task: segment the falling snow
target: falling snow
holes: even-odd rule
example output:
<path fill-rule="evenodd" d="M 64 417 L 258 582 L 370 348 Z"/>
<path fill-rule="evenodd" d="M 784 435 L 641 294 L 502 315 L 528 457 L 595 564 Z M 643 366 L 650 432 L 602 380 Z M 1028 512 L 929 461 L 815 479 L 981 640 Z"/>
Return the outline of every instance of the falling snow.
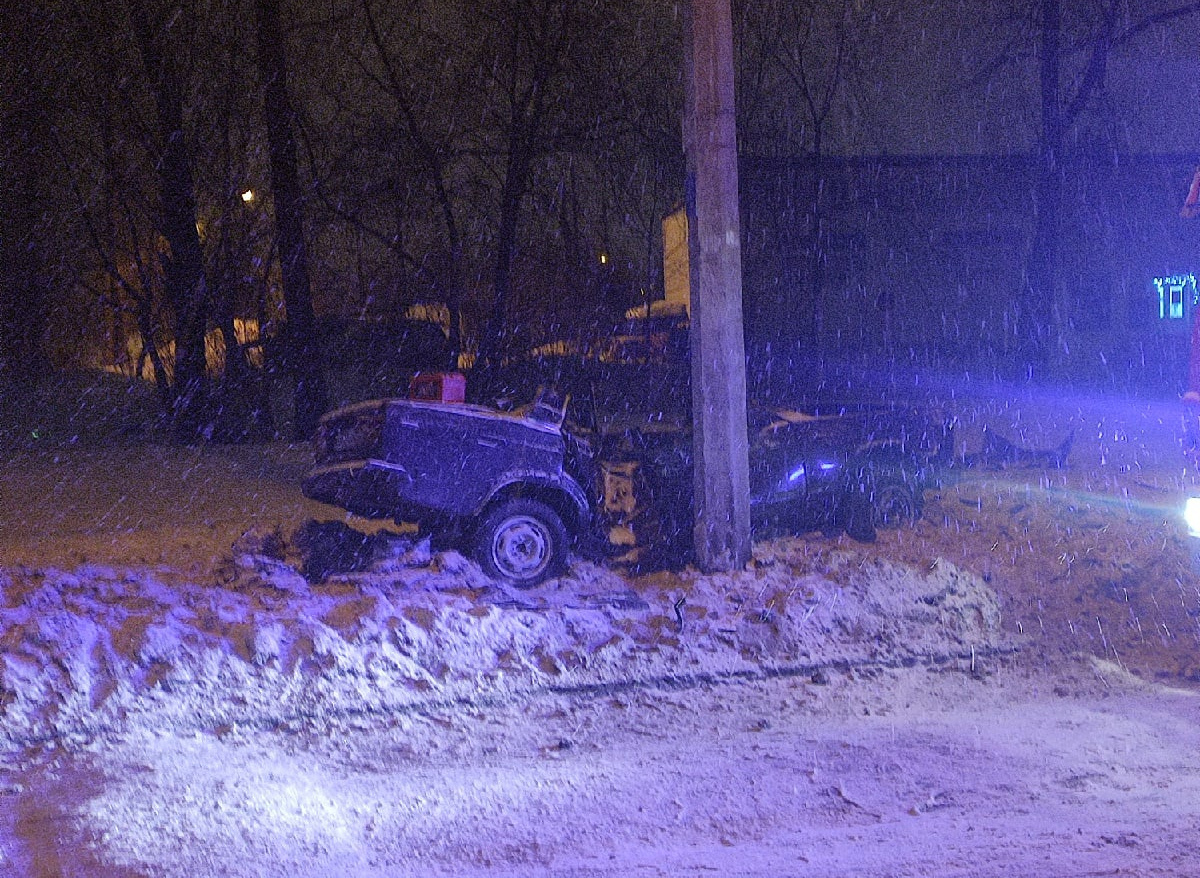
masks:
<path fill-rule="evenodd" d="M 959 466 L 928 496 L 922 520 L 865 544 L 823 533 L 758 541 L 750 566 L 728 575 L 685 570 L 642 573 L 576 559 L 566 577 L 526 592 L 497 587 L 469 560 L 401 527 L 372 525 L 357 570 L 305 577 L 313 521 L 337 516 L 298 495 L 309 452 L 301 446 L 183 449 L 153 445 L 29 447 L 3 462 L 4 508 L 23 522 L 0 540 L 0 875 L 530 875 L 705 874 L 906 875 L 1185 874 L 1200 806 L 1196 684 L 1200 677 L 1196 584 L 1178 511 L 1186 485 L 1178 458 L 1177 413 L 1171 401 L 956 392 L 939 401 L 956 420 Z M 979 463 L 985 428 L 1032 450 L 1075 436 L 1066 468 Z"/>

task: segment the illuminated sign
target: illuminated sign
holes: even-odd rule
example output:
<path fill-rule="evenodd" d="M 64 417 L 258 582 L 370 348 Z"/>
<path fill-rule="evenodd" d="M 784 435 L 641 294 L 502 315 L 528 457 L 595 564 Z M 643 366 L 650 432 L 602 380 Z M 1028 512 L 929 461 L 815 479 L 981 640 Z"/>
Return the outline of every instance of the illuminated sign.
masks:
<path fill-rule="evenodd" d="M 1152 283 L 1157 295 L 1159 320 L 1185 320 L 1198 304 L 1196 275 L 1188 273 L 1153 278 Z"/>

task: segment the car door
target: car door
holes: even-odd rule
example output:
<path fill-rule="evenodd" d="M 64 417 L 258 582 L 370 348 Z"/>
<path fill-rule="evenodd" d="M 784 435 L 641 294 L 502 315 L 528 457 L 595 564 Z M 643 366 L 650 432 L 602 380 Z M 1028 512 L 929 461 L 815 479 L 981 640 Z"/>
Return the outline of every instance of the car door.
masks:
<path fill-rule="evenodd" d="M 839 438 L 838 420 L 827 416 L 797 417 L 778 419 L 759 431 L 751 442 L 751 503 L 760 518 L 784 517 L 797 523 L 815 523 L 835 512 L 844 475 L 845 453 Z"/>
<path fill-rule="evenodd" d="M 750 488 L 752 505 L 767 510 L 778 506 L 797 502 L 805 496 L 808 477 L 809 461 L 796 425 L 780 421 L 772 423 L 761 429 L 751 438 L 750 459 Z"/>

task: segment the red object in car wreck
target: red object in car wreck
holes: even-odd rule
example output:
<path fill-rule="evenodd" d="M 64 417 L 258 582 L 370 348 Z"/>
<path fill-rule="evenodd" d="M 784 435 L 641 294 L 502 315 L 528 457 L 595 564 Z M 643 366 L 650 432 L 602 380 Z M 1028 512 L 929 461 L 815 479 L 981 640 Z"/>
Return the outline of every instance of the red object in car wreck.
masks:
<path fill-rule="evenodd" d="M 462 373 L 454 372 L 437 372 L 433 373 L 419 373 L 413 376 L 409 384 L 409 398 L 415 400 L 454 403 L 461 403 L 465 401 L 466 379 Z"/>

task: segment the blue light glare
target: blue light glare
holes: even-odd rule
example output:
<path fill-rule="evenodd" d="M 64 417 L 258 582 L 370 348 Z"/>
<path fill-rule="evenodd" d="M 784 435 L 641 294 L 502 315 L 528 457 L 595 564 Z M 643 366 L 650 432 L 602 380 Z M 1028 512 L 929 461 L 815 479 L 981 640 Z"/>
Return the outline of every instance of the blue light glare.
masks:
<path fill-rule="evenodd" d="M 1200 497 L 1191 497 L 1186 500 L 1184 511 L 1184 520 L 1188 528 L 1189 536 L 1194 537 L 1200 537 Z"/>

